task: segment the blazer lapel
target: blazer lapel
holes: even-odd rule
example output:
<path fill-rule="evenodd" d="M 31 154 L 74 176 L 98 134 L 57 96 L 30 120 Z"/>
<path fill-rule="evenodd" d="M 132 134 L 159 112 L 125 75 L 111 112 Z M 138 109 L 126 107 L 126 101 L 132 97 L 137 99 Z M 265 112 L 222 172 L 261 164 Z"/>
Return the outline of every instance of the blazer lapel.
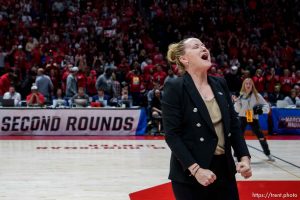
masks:
<path fill-rule="evenodd" d="M 228 108 L 229 105 L 226 99 L 226 95 L 224 90 L 220 83 L 213 79 L 212 77 L 208 76 L 208 81 L 211 87 L 215 97 L 220 109 L 222 117 L 224 129 L 224 133 L 228 132 L 229 117 Z"/>
<path fill-rule="evenodd" d="M 215 132 L 209 113 L 206 106 L 197 89 L 190 75 L 186 72 L 183 77 L 184 81 L 185 88 L 186 90 L 193 102 L 195 104 L 199 111 L 198 112 L 208 125 L 210 129 L 214 132 Z"/>

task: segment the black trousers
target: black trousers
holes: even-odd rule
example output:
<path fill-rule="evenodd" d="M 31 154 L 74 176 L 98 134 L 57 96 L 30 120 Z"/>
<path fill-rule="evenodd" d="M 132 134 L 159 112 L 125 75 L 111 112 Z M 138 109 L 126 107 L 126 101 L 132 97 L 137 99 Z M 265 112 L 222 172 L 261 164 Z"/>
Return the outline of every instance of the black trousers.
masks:
<path fill-rule="evenodd" d="M 213 183 L 208 186 L 203 186 L 199 183 L 189 184 L 172 181 L 173 192 L 175 196 L 176 200 L 238 200 L 239 198 L 237 186 L 235 177 L 228 172 L 226 156 L 224 154 L 219 156 L 214 156 L 210 168 L 210 170 L 214 172 L 217 177 L 214 183 Z"/>
<path fill-rule="evenodd" d="M 240 117 L 241 127 L 243 134 L 245 130 L 247 125 L 249 124 L 250 125 L 252 130 L 257 137 L 258 138 L 263 150 L 265 155 L 270 155 L 270 150 L 266 139 L 260 129 L 259 121 L 257 119 L 253 119 L 253 122 L 247 122 L 247 121 L 246 117 Z"/>

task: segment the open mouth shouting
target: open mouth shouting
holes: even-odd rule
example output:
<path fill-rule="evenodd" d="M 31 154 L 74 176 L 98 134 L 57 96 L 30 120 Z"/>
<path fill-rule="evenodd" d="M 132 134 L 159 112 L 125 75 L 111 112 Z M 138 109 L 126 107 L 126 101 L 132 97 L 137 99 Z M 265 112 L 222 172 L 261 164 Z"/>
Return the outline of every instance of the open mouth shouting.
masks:
<path fill-rule="evenodd" d="M 207 53 L 203 53 L 203 55 L 201 57 L 202 60 L 209 61 L 209 54 Z"/>

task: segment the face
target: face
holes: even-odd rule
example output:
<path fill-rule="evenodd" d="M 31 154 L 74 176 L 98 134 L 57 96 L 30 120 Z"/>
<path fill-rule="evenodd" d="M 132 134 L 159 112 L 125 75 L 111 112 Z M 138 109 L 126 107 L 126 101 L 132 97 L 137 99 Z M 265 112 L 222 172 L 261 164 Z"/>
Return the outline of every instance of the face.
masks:
<path fill-rule="evenodd" d="M 127 90 L 123 90 L 122 93 L 122 99 L 128 99 L 128 91 Z"/>
<path fill-rule="evenodd" d="M 299 86 L 295 86 L 294 88 L 297 94 L 299 94 L 300 90 L 300 87 Z"/>
<path fill-rule="evenodd" d="M 291 90 L 291 97 L 294 97 L 292 98 L 296 97 L 296 91 L 295 90 Z"/>
<path fill-rule="evenodd" d="M 284 72 L 284 76 L 289 76 L 289 72 L 290 73 L 288 69 L 285 69 Z"/>
<path fill-rule="evenodd" d="M 216 68 L 215 67 L 211 67 L 210 71 L 212 72 L 210 73 L 216 73 Z"/>
<path fill-rule="evenodd" d="M 81 96 L 85 95 L 84 94 L 84 89 L 83 88 L 79 88 L 78 90 L 78 94 Z"/>
<path fill-rule="evenodd" d="M 162 71 L 162 69 L 160 65 L 157 65 L 157 71 L 160 71 L 158 72 Z"/>
<path fill-rule="evenodd" d="M 280 92 L 280 86 L 275 86 L 274 90 L 276 91 L 274 92 Z"/>
<path fill-rule="evenodd" d="M 180 57 L 180 61 L 186 66 L 187 66 L 187 69 L 192 68 L 201 68 L 206 69 L 208 70 L 211 66 L 211 60 L 210 53 L 203 43 L 198 39 L 196 38 L 189 38 L 191 39 L 187 39 L 184 43 L 185 47 L 185 55 L 184 55 Z"/>
<path fill-rule="evenodd" d="M 252 87 L 253 87 L 252 81 L 250 79 L 246 79 L 244 83 L 244 86 L 247 93 L 252 91 Z"/>
<path fill-rule="evenodd" d="M 63 90 L 59 89 L 57 91 L 57 96 L 62 96 L 62 91 Z"/>
<path fill-rule="evenodd" d="M 128 95 L 128 90 L 124 89 L 122 91 L 122 95 Z"/>
<path fill-rule="evenodd" d="M 153 88 L 156 89 L 158 89 L 160 87 L 159 83 L 155 82 L 153 84 Z"/>
<path fill-rule="evenodd" d="M 160 91 L 159 90 L 155 90 L 155 95 L 156 97 L 160 97 Z"/>
<path fill-rule="evenodd" d="M 250 71 L 244 71 L 244 77 L 250 77 Z"/>
<path fill-rule="evenodd" d="M 223 72 L 220 68 L 219 70 L 218 68 L 217 73 L 223 75 Z"/>
<path fill-rule="evenodd" d="M 262 72 L 259 68 L 256 72 L 257 76 L 261 76 L 262 74 Z"/>
<path fill-rule="evenodd" d="M 9 87 L 9 93 L 15 93 L 15 88 L 13 87 Z"/>
<path fill-rule="evenodd" d="M 98 90 L 98 96 L 104 96 L 104 91 L 102 90 Z"/>

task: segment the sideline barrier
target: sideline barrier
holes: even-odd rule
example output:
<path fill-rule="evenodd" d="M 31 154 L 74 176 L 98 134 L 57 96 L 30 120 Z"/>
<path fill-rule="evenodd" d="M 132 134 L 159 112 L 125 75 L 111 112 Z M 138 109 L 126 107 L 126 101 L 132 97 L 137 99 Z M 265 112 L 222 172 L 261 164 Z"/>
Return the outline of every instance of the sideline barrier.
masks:
<path fill-rule="evenodd" d="M 145 109 L 141 108 L 81 108 L 63 109 L 59 108 L 55 109 L 29 108 L 0 108 L 0 135 L 65 135 L 69 136 L 76 135 L 136 135 L 145 135 L 147 130 L 147 115 Z M 273 134 L 296 134 L 300 135 L 300 109 L 282 108 L 271 108 L 271 115 L 264 114 L 259 117 L 259 121 L 261 129 L 264 133 L 268 132 L 268 117 L 271 117 L 273 125 Z M 248 125 L 246 128 L 246 132 L 252 131 Z"/>
<path fill-rule="evenodd" d="M 65 109 L 19 108 L 7 108 L 1 109 L 0 122 L 0 135 L 80 135 L 144 135 L 146 131 L 147 121 L 146 113 L 144 109 L 136 108 L 129 109 L 111 108 L 87 108 Z"/>
<path fill-rule="evenodd" d="M 299 134 L 300 136 L 300 109 L 294 108 L 296 109 L 288 108 L 272 108 L 272 114 L 273 128 L 273 132 L 277 134 Z"/>

